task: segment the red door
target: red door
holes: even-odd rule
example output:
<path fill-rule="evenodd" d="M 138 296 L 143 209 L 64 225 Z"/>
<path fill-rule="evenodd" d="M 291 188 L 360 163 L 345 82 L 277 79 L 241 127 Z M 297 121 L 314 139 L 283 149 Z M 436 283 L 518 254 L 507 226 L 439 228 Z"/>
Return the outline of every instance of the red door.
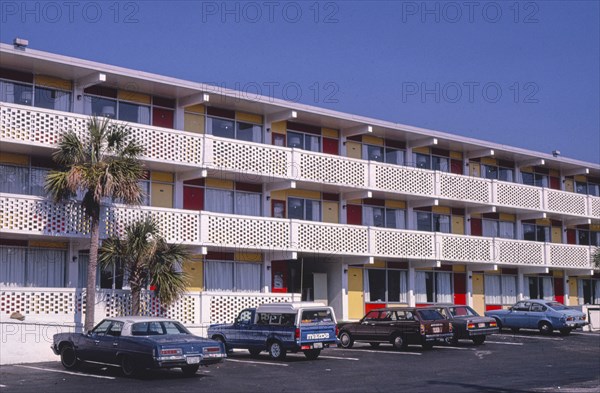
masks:
<path fill-rule="evenodd" d="M 288 277 L 288 261 L 271 261 L 272 283 L 272 293 L 287 293 Z"/>
<path fill-rule="evenodd" d="M 454 273 L 454 303 L 458 305 L 466 305 L 466 273 Z"/>
<path fill-rule="evenodd" d="M 327 138 L 323 137 L 323 153 L 338 155 L 339 155 L 339 142 L 337 139 Z"/>
<path fill-rule="evenodd" d="M 171 110 L 160 108 L 155 107 L 153 110 L 153 125 L 155 126 L 167 128 L 173 128 L 174 118 L 174 112 Z"/>
<path fill-rule="evenodd" d="M 201 211 L 203 208 L 204 197 L 203 192 L 203 188 L 195 187 L 184 186 L 183 201 L 183 205 L 184 209 Z"/>
<path fill-rule="evenodd" d="M 554 283 L 555 301 L 559 302 L 564 304 L 564 282 L 562 277 L 555 277 L 554 279 Z"/>
<path fill-rule="evenodd" d="M 362 225 L 362 207 L 359 205 L 348 205 L 346 206 L 347 216 L 347 224 L 354 225 Z"/>
<path fill-rule="evenodd" d="M 477 218 L 471 218 L 471 235 L 474 236 L 482 236 L 482 220 Z"/>

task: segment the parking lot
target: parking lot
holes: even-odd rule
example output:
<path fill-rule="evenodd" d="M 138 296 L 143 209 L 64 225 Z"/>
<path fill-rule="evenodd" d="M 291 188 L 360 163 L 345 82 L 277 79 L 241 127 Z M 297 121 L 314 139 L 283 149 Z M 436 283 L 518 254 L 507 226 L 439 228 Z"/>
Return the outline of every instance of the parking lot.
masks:
<path fill-rule="evenodd" d="M 194 377 L 186 378 L 177 370 L 154 372 L 137 379 L 124 378 L 117 368 L 87 365 L 75 373 L 62 368 L 58 356 L 56 362 L 0 366 L 0 392 L 106 392 L 129 391 L 162 392 L 166 391 L 189 392 L 207 391 L 214 392 L 268 391 L 277 392 L 301 391 L 356 392 L 392 391 L 497 392 L 566 391 L 595 392 L 600 388 L 600 334 L 576 332 L 566 338 L 559 335 L 543 336 L 533 331 L 522 331 L 515 335 L 504 330 L 503 334 L 490 336 L 484 345 L 476 346 L 469 341 L 463 341 L 457 346 L 437 345 L 431 350 L 423 350 L 417 346 L 399 352 L 387 344 L 374 349 L 367 344 L 357 344 L 351 349 L 332 348 L 324 351 L 316 362 L 308 360 L 301 354 L 289 354 L 284 362 L 271 361 L 265 352 L 258 358 L 253 358 L 245 351 L 237 350 L 222 364 L 200 369 Z"/>

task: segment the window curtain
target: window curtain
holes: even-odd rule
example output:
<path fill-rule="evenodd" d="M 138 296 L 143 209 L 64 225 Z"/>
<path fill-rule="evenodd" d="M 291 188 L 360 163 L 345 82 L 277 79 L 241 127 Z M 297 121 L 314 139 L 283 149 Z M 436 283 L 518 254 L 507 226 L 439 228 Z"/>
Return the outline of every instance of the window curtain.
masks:
<path fill-rule="evenodd" d="M 483 232 L 483 236 L 488 237 L 498 237 L 498 222 L 493 220 L 488 220 L 484 219 L 483 221 L 482 219 Z"/>
<path fill-rule="evenodd" d="M 71 93 L 66 92 L 56 91 L 55 93 L 54 104 L 54 108 L 55 110 L 64 111 L 70 111 L 71 97 Z"/>
<path fill-rule="evenodd" d="M 49 169 L 39 168 L 31 168 L 31 187 L 30 191 L 31 195 L 41 196 L 45 196 L 46 192 L 44 188 L 46 177 L 50 171 Z"/>
<path fill-rule="evenodd" d="M 261 265 L 254 263 L 235 263 L 235 290 L 243 292 L 260 292 L 261 288 Z"/>
<path fill-rule="evenodd" d="M 362 225 L 367 226 L 373 226 L 374 224 L 373 211 L 373 207 L 367 206 L 363 206 L 362 209 Z"/>
<path fill-rule="evenodd" d="M 578 304 L 581 305 L 585 304 L 584 301 L 583 282 L 584 281 L 583 279 L 579 279 L 577 283 L 578 285 Z"/>
<path fill-rule="evenodd" d="M 260 216 L 261 214 L 260 204 L 261 198 L 261 194 L 244 192 L 236 192 L 235 196 L 236 204 L 235 214 L 254 216 Z"/>
<path fill-rule="evenodd" d="M 485 274 L 484 277 L 484 283 L 485 303 L 488 304 L 496 304 L 494 305 L 502 304 L 501 289 L 501 279 L 499 275 L 489 275 Z"/>
<path fill-rule="evenodd" d="M 221 291 L 233 291 L 234 287 L 233 275 L 234 273 L 234 262 L 206 261 L 204 273 L 205 277 L 205 286 L 206 290 Z"/>
<path fill-rule="evenodd" d="M 16 194 L 29 194 L 29 168 L 9 165 L 0 165 L 0 192 Z"/>
<path fill-rule="evenodd" d="M 434 215 L 434 221 L 437 220 L 437 224 L 438 224 L 437 228 L 439 232 L 446 233 L 450 233 L 450 217 L 446 215 L 437 215 L 439 216 Z"/>
<path fill-rule="evenodd" d="M 84 114 L 88 115 L 92 115 L 93 114 L 92 103 L 95 97 L 84 95 Z"/>
<path fill-rule="evenodd" d="M 499 236 L 500 238 L 513 239 L 515 238 L 515 224 L 511 222 L 504 222 L 500 221 L 499 224 Z"/>
<path fill-rule="evenodd" d="M 593 286 L 594 290 L 594 294 L 593 299 L 594 303 L 592 303 L 597 305 L 600 304 L 600 280 L 593 280 L 591 281 L 595 284 Z"/>
<path fill-rule="evenodd" d="M 213 189 L 205 188 L 205 208 L 207 211 L 221 213 L 226 213 L 233 214 L 233 191 Z"/>
<path fill-rule="evenodd" d="M 321 221 L 321 206 L 320 201 L 306 200 L 306 219 L 312 221 Z"/>
<path fill-rule="evenodd" d="M 87 272 L 89 260 L 89 253 L 79 253 L 78 258 L 78 282 L 77 286 L 80 288 L 87 288 Z"/>
<path fill-rule="evenodd" d="M 517 300 L 516 295 L 516 276 L 501 275 L 502 304 L 508 305 L 516 303 Z"/>
<path fill-rule="evenodd" d="M 408 303 L 407 295 L 408 291 L 408 279 L 407 272 L 405 271 L 400 271 L 400 286 L 399 284 L 400 291 L 399 295 L 400 295 L 399 299 L 400 303 Z"/>
<path fill-rule="evenodd" d="M 368 268 L 363 270 L 364 274 L 363 273 L 364 300 L 366 302 L 370 302 L 370 291 L 369 276 L 369 272 Z"/>
<path fill-rule="evenodd" d="M 384 213 L 383 208 L 366 206 L 363 206 L 363 225 L 367 226 L 384 227 L 384 219 L 383 215 Z"/>
<path fill-rule="evenodd" d="M 386 228 L 405 229 L 405 211 L 401 209 L 386 209 Z"/>
<path fill-rule="evenodd" d="M 9 82 L 0 81 L 0 101 L 11 103 L 15 103 L 15 91 L 14 84 Z"/>
<path fill-rule="evenodd" d="M 526 299 L 530 299 L 529 282 L 529 277 L 525 276 L 523 276 L 523 282 L 522 280 L 523 288 L 523 298 Z"/>
<path fill-rule="evenodd" d="M 542 295 L 544 300 L 553 301 L 554 299 L 554 295 L 552 278 L 550 277 L 544 277 L 542 278 L 543 286 L 543 291 Z"/>
<path fill-rule="evenodd" d="M 321 151 L 320 144 L 320 137 L 308 135 L 306 135 L 307 142 L 307 146 L 306 150 L 315 151 L 315 152 L 319 152 Z"/>
<path fill-rule="evenodd" d="M 415 277 L 415 299 L 416 303 L 427 303 L 426 277 L 426 272 L 421 271 L 417 271 Z"/>
<path fill-rule="evenodd" d="M 453 301 L 451 282 L 452 277 L 451 273 L 441 272 L 436 272 L 436 294 L 437 302 L 446 303 L 452 303 Z"/>
<path fill-rule="evenodd" d="M 0 246 L 0 286 L 5 287 L 25 287 L 26 248 L 5 246 Z"/>
<path fill-rule="evenodd" d="M 27 265 L 27 286 L 38 287 L 64 287 L 65 279 L 66 258 L 67 254 L 65 250 L 43 249 L 33 248 L 28 250 Z"/>
<path fill-rule="evenodd" d="M 137 117 L 138 119 L 138 123 L 145 124 L 150 124 L 150 108 L 145 106 L 138 106 L 138 113 Z"/>

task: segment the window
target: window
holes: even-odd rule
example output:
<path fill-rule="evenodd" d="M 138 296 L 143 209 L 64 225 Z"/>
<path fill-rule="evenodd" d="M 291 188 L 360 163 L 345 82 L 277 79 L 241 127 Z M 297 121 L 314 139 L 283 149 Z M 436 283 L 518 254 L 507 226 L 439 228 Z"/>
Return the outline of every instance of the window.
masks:
<path fill-rule="evenodd" d="M 510 305 L 516 303 L 517 277 L 512 275 L 496 275 L 486 274 L 484 277 L 485 304 L 504 305 Z"/>
<path fill-rule="evenodd" d="M 516 303 L 512 309 L 515 311 L 520 311 L 524 312 L 529 311 L 531 306 L 531 302 L 522 301 L 517 303 Z"/>
<path fill-rule="evenodd" d="M 150 106 L 99 96 L 88 94 L 84 94 L 84 114 L 88 115 L 99 116 L 118 119 L 123 121 L 144 124 L 151 124 Z"/>
<path fill-rule="evenodd" d="M 213 291 L 255 292 L 261 292 L 261 264 L 229 261 L 205 261 L 204 283 L 206 290 Z"/>
<path fill-rule="evenodd" d="M 404 165 L 404 151 L 399 149 L 389 147 L 373 145 L 363 144 L 362 150 L 362 157 L 367 160 L 389 163 L 389 164 Z"/>
<path fill-rule="evenodd" d="M 134 336 L 161 335 L 174 334 L 190 334 L 188 330 L 177 322 L 169 321 L 146 322 L 134 323 L 131 328 L 131 334 Z"/>
<path fill-rule="evenodd" d="M 450 170 L 450 161 L 448 157 L 418 153 L 413 153 L 413 160 L 417 168 L 436 170 L 440 171 L 449 172 Z"/>
<path fill-rule="evenodd" d="M 93 328 L 92 333 L 98 335 L 105 335 L 110 326 L 113 322 L 114 321 L 108 320 L 102 320 L 97 326 Z"/>
<path fill-rule="evenodd" d="M 539 173 L 532 173 L 522 172 L 521 174 L 523 184 L 534 186 L 543 187 L 549 187 L 549 179 L 548 175 Z"/>
<path fill-rule="evenodd" d="M 578 296 L 580 304 L 591 304 L 600 305 L 600 279 L 578 279 Z"/>
<path fill-rule="evenodd" d="M 122 331 L 123 325 L 124 325 L 123 322 L 115 321 L 111 326 L 109 330 L 107 331 L 107 335 L 110 335 L 116 337 L 120 336 Z"/>
<path fill-rule="evenodd" d="M 34 106 L 42 108 L 50 109 L 69 112 L 71 109 L 71 92 L 54 89 L 38 87 L 36 85 L 35 90 Z"/>
<path fill-rule="evenodd" d="M 382 207 L 363 205 L 362 210 L 362 221 L 363 225 L 370 226 L 403 229 L 405 228 L 405 211 L 401 209 L 394 209 Z"/>
<path fill-rule="evenodd" d="M 5 287 L 65 287 L 66 281 L 65 279 L 67 266 L 66 262 L 67 256 L 66 250 L 45 248 L 15 247 L 17 246 L 0 246 L 0 286 Z"/>
<path fill-rule="evenodd" d="M 290 197 L 288 199 L 288 218 L 295 219 L 313 221 L 321 221 L 321 201 L 298 198 Z"/>
<path fill-rule="evenodd" d="M 205 209 L 212 212 L 243 215 L 256 216 L 261 216 L 261 194 L 257 193 L 235 190 L 230 190 L 206 188 L 205 191 Z"/>
<path fill-rule="evenodd" d="M 317 135 L 287 130 L 287 145 L 288 147 L 304 149 L 305 150 L 319 152 L 321 151 L 321 137 Z"/>
<path fill-rule="evenodd" d="M 542 277 L 526 276 L 525 278 L 524 292 L 523 296 L 528 299 L 535 299 L 554 300 L 554 295 L 553 282 L 552 277 Z"/>
<path fill-rule="evenodd" d="M 489 165 L 481 164 L 481 176 L 488 179 L 494 179 L 503 181 L 514 182 L 514 171 L 512 168 L 500 166 Z"/>
<path fill-rule="evenodd" d="M 441 303 L 453 303 L 452 272 L 424 271 L 417 271 L 415 279 L 415 295 L 417 303 L 432 303 L 436 302 Z"/>
<path fill-rule="evenodd" d="M 548 242 L 551 240 L 550 233 L 550 226 L 545 226 L 534 224 L 523 224 L 523 239 L 525 240 L 543 242 Z"/>
<path fill-rule="evenodd" d="M 451 233 L 450 215 L 446 215 L 434 213 L 426 212 L 415 211 L 416 220 L 417 226 L 417 230 L 423 231 L 436 232 Z"/>
<path fill-rule="evenodd" d="M 582 245 L 586 245 L 600 247 L 600 232 L 586 230 L 584 229 L 576 229 L 577 237 L 577 244 Z"/>
<path fill-rule="evenodd" d="M 128 285 L 128 282 L 126 272 L 121 264 L 118 264 L 103 268 L 99 265 L 97 268 L 96 285 L 97 288 L 110 289 L 122 289 Z M 87 252 L 80 252 L 78 256 L 78 288 L 84 288 L 87 286 L 87 274 L 89 259 L 89 253 Z"/>
<path fill-rule="evenodd" d="M 65 90 L 48 87 L 36 86 L 29 84 L 18 83 L 6 80 L 0 80 L 0 101 L 24 105 L 28 105 L 43 108 L 64 111 L 71 111 L 71 92 Z"/>
<path fill-rule="evenodd" d="M 407 303 L 407 270 L 391 269 L 365 269 L 364 282 L 365 302 L 384 302 Z"/>
<path fill-rule="evenodd" d="M 44 186 L 47 175 L 51 169 L 43 168 L 30 167 L 2 164 L 0 164 L 0 192 L 7 193 L 42 196 L 46 196 Z"/>
<path fill-rule="evenodd" d="M 598 184 L 590 182 L 584 182 L 576 181 L 575 184 L 575 191 L 578 193 L 582 194 L 586 194 L 596 196 L 600 196 L 600 184 Z"/>
<path fill-rule="evenodd" d="M 207 116 L 206 120 L 208 133 L 219 137 L 241 140 L 252 142 L 261 143 L 262 141 L 262 127 L 261 125 L 244 122 L 238 122 L 233 119 L 220 118 L 212 116 Z"/>
<path fill-rule="evenodd" d="M 515 225 L 513 222 L 501 221 L 489 219 L 482 219 L 482 235 L 488 237 L 496 237 L 510 239 L 515 239 Z"/>

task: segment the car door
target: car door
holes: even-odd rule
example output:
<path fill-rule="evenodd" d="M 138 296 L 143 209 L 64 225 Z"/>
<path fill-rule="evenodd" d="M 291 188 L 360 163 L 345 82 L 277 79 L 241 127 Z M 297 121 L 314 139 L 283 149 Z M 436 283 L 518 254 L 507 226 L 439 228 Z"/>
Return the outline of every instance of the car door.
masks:
<path fill-rule="evenodd" d="M 528 320 L 531 303 L 530 301 L 521 301 L 516 303 L 506 315 L 505 319 L 504 326 L 512 328 L 524 328 L 528 326 L 529 322 Z"/>
<path fill-rule="evenodd" d="M 547 311 L 547 307 L 542 304 L 538 303 L 532 303 L 528 317 L 527 328 L 537 329 L 538 327 L 539 321 L 544 319 Z"/>
<path fill-rule="evenodd" d="M 101 353 L 99 347 L 100 343 L 105 339 L 106 333 L 113 322 L 114 321 L 106 319 L 102 321 L 88 333 L 82 336 L 79 342 L 76 350 L 78 355 L 81 359 L 93 361 L 100 361 Z"/>
<path fill-rule="evenodd" d="M 248 346 L 251 341 L 250 337 L 251 333 L 251 324 L 253 323 L 254 311 L 249 309 L 241 311 L 236 320 L 234 326 L 233 332 L 230 336 L 229 341 L 232 345 L 239 346 Z"/>
<path fill-rule="evenodd" d="M 119 321 L 114 321 L 103 336 L 98 336 L 97 351 L 98 362 L 116 364 L 116 355 L 121 343 L 120 338 L 124 323 Z"/>
<path fill-rule="evenodd" d="M 377 336 L 376 332 L 376 323 L 379 318 L 379 311 L 374 310 L 367 313 L 356 327 L 354 337 L 355 335 L 355 340 L 368 340 L 373 339 Z"/>

